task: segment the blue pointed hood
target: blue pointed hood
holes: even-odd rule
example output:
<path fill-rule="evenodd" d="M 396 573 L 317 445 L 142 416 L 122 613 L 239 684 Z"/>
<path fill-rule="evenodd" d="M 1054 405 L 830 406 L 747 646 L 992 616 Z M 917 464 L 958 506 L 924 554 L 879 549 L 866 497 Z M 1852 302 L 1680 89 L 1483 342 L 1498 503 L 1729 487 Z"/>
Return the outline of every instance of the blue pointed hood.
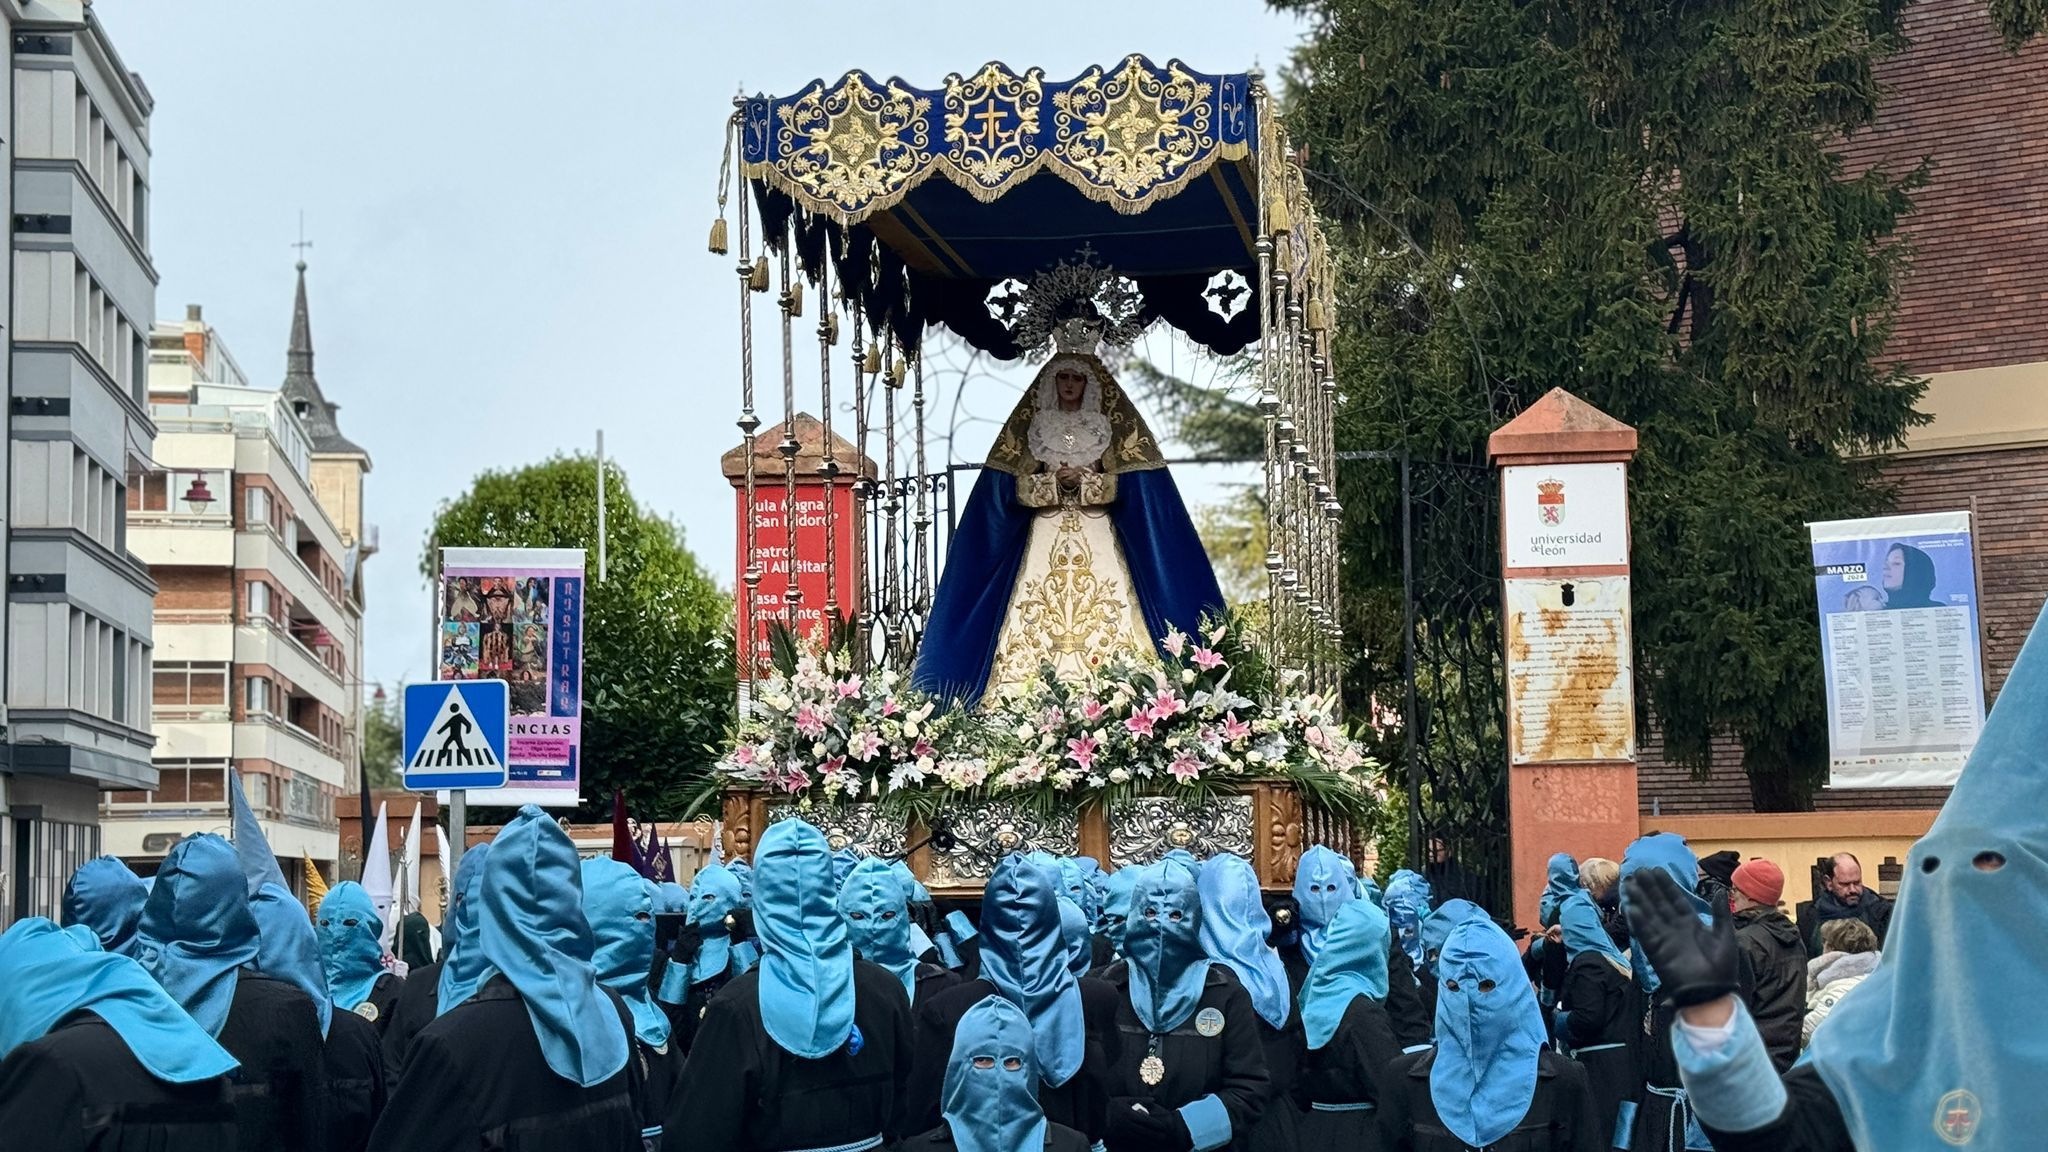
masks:
<path fill-rule="evenodd" d="M 1491 921 L 1476 916 L 1458 924 L 1442 947 L 1438 961 L 1439 985 L 1435 1030 L 1438 1049 L 1429 1074 L 1431 1098 L 1443 1123 L 1456 1137 L 1473 1147 L 1485 1147 L 1501 1139 L 1527 1114 L 1536 1090 L 1540 1052 L 1548 1040 L 1542 1015 L 1513 942 Z"/>
<path fill-rule="evenodd" d="M 140 919 L 138 948 L 150 973 L 210 1035 L 218 1035 L 229 1014 L 239 969 L 258 956 L 258 936 L 237 858 L 230 843 L 215 834 L 200 834 L 179 842 L 164 859 Z"/>
<path fill-rule="evenodd" d="M 1298 862 L 1293 890 L 1300 917 L 1300 945 L 1303 956 L 1313 963 L 1322 947 L 1328 929 L 1345 904 L 1357 898 L 1362 892 L 1354 865 L 1349 859 L 1318 843 L 1307 849 Z"/>
<path fill-rule="evenodd" d="M 134 959 L 99 949 L 97 937 L 84 926 L 62 929 L 44 917 L 19 920 L 0 937 L 0 1002 L 0 1062 L 21 1045 L 41 1038 L 68 1016 L 84 1010 L 98 1016 L 115 1031 L 151 1076 L 170 1083 L 191 1083 L 226 1075 L 239 1065 Z"/>
<path fill-rule="evenodd" d="M 969 1008 L 958 1021 L 942 1087 L 941 1110 L 958 1152 L 1043 1152 L 1048 1125 L 1037 1096 L 1040 1079 L 1031 1024 L 1019 1008 L 1000 996 L 988 996 Z"/>
<path fill-rule="evenodd" d="M 1384 911 L 1384 897 L 1381 887 L 1371 875 L 1359 875 L 1360 894 L 1376 907 L 1380 908 Z"/>
<path fill-rule="evenodd" d="M 698 929 L 700 938 L 699 949 L 690 967 L 688 978 L 690 984 L 702 983 L 724 974 L 731 962 L 731 941 L 727 918 L 743 906 L 744 898 L 739 879 L 728 866 L 714 866 L 699 871 L 693 884 L 687 906 L 687 922 Z"/>
<path fill-rule="evenodd" d="M 1625 974 L 1631 972 L 1628 955 L 1618 948 L 1604 926 L 1599 909 L 1587 892 L 1582 889 L 1567 896 L 1561 903 L 1558 916 L 1568 961 L 1586 952 L 1601 955 Z"/>
<path fill-rule="evenodd" d="M 1388 915 L 1398 944 L 1417 973 L 1424 968 L 1424 952 L 1420 932 L 1422 922 L 1431 912 L 1431 889 L 1427 879 L 1412 871 L 1403 868 L 1392 875 L 1384 891 L 1382 905 Z"/>
<path fill-rule="evenodd" d="M 580 862 L 584 913 L 595 943 L 591 964 L 599 982 L 621 997 L 632 1015 L 637 1039 L 657 1049 L 667 1044 L 671 1030 L 666 1016 L 654 1001 L 650 981 L 655 945 L 654 915 L 657 886 L 629 865 L 605 856 Z"/>
<path fill-rule="evenodd" d="M 2048 1061 L 2048 921 L 2048 624 L 2037 620 L 1995 702 L 1962 774 L 1929 831 L 1909 852 L 1879 967 L 1830 1013 L 1807 1053 L 1841 1108 L 1849 1131 L 1859 1148 L 1891 1148 L 1900 1133 L 1935 1131 L 1943 1140 L 1988 1149 L 2037 1147 L 2048 1127 L 2048 1094 L 2040 1090 L 2040 1070 Z"/>
<path fill-rule="evenodd" d="M 525 805 L 497 836 L 484 868 L 479 893 L 479 942 L 486 961 L 519 991 L 548 1065 L 556 1075 L 587 1088 L 605 1082 L 625 1067 L 631 1050 L 614 1006 L 599 986 L 592 962 L 596 943 L 583 911 L 580 864 L 575 847 L 555 820 L 536 805 Z"/>
<path fill-rule="evenodd" d="M 742 906 L 750 907 L 752 902 L 753 868 L 749 861 L 742 859 L 737 859 L 722 865 L 740 884 Z"/>
<path fill-rule="evenodd" d="M 1551 856 L 1546 867 L 1546 885 L 1539 899 L 1539 918 L 1544 928 L 1556 925 L 1558 912 L 1563 901 L 1573 893 L 1582 890 L 1578 878 L 1576 861 L 1568 853 L 1558 853 Z"/>
<path fill-rule="evenodd" d="M 83 925 L 94 932 L 104 950 L 132 957 L 136 954 L 136 940 L 141 915 L 149 890 L 142 880 L 118 857 L 102 856 L 86 862 L 75 871 L 67 884 L 62 903 L 63 922 L 66 926 Z"/>
<path fill-rule="evenodd" d="M 903 984 L 907 996 L 915 1002 L 917 958 L 912 950 L 907 890 L 888 862 L 870 856 L 855 866 L 838 892 L 837 907 L 846 925 L 848 939 L 861 957 L 890 971 Z"/>
<path fill-rule="evenodd" d="M 1272 931 L 1271 919 L 1264 909 L 1257 874 L 1245 859 L 1228 853 L 1219 853 L 1204 863 L 1197 885 L 1201 901 L 1200 942 L 1208 957 L 1231 968 L 1244 986 L 1261 1018 L 1275 1029 L 1286 1027 L 1291 1011 L 1290 987 L 1283 962 L 1267 941 Z"/>
<path fill-rule="evenodd" d="M 1099 914 L 1099 899 L 1078 859 L 1073 857 L 1057 857 L 1057 871 L 1060 881 L 1062 897 L 1080 909 L 1085 923 L 1091 926 Z"/>
<path fill-rule="evenodd" d="M 1068 968 L 1077 977 L 1085 975 L 1092 966 L 1093 953 L 1092 944 L 1093 936 L 1086 913 L 1072 901 L 1060 897 L 1057 902 L 1061 923 L 1061 935 L 1067 958 Z"/>
<path fill-rule="evenodd" d="M 246 798 L 240 773 L 231 769 L 229 786 L 232 814 L 233 843 L 244 874 L 248 892 L 252 895 L 265 884 L 274 884 L 288 892 L 290 887 Z"/>
<path fill-rule="evenodd" d="M 1366 901 L 1354 900 L 1344 904 L 1325 931 L 1323 944 L 1310 968 L 1300 996 L 1302 1018 L 1308 1049 L 1318 1050 L 1325 1046 L 1338 1028 L 1352 1001 L 1360 996 L 1383 1002 L 1388 994 L 1388 959 L 1391 943 L 1388 919 L 1382 910 Z"/>
<path fill-rule="evenodd" d="M 657 914 L 686 914 L 688 909 L 688 890 L 684 885 L 669 881 L 658 882 L 655 902 Z"/>
<path fill-rule="evenodd" d="M 1071 967 L 1062 925 L 1056 875 L 1022 855 L 1012 854 L 1000 862 L 983 892 L 982 919 L 988 930 L 983 939 L 980 972 L 1005 998 L 1019 1007 L 1030 1021 L 1040 1078 L 1054 1087 L 1066 1084 L 1082 1066 L 1086 1040 L 1082 996 Z"/>
<path fill-rule="evenodd" d="M 482 843 L 465 849 L 460 858 L 450 890 L 453 900 L 447 931 L 447 950 L 439 971 L 437 990 L 437 1015 L 444 1014 L 471 998 L 492 971 L 480 944 L 481 879 L 490 849 L 490 843 Z"/>
<path fill-rule="evenodd" d="M 864 857 L 853 848 L 845 847 L 833 851 L 831 858 L 831 877 L 833 889 L 835 893 L 843 887 L 847 879 Z"/>
<path fill-rule="evenodd" d="M 1710 921 L 1708 904 L 1695 891 L 1699 879 L 1697 859 L 1682 836 L 1674 833 L 1659 833 L 1639 838 L 1627 847 L 1619 869 L 1622 913 L 1627 916 L 1629 877 L 1640 871 L 1651 869 L 1662 871 L 1672 878 L 1703 920 Z M 1646 993 L 1655 993 L 1661 984 L 1641 948 L 1631 950 L 1632 963 L 1638 983 Z"/>
<path fill-rule="evenodd" d="M 1425 966 L 1434 973 L 1437 969 L 1436 961 L 1452 932 L 1467 920 L 1476 919 L 1491 920 L 1485 910 L 1472 902 L 1462 899 L 1452 899 L 1433 910 L 1423 922 L 1420 931 Z"/>
<path fill-rule="evenodd" d="M 1120 953 L 1123 947 L 1128 918 L 1130 914 L 1138 868 L 1127 865 L 1109 874 L 1105 882 L 1099 930 L 1108 937 L 1113 947 Z"/>
<path fill-rule="evenodd" d="M 1207 978 L 1210 961 L 1201 943 L 1202 903 L 1195 876 L 1182 864 L 1166 860 L 1140 869 L 1134 883 L 1132 913 L 1126 929 L 1125 946 L 1133 1011 L 1151 1034 L 1164 1035 L 1183 1025 L 1195 1010 Z"/>
<path fill-rule="evenodd" d="M 855 1023 L 854 952 L 835 902 L 832 881 L 832 852 L 822 831 L 802 820 L 790 819 L 773 823 L 761 837 L 754 852 L 754 926 L 762 950 L 758 995 L 764 1026 L 775 1044 L 802 1059 L 820 1059 L 848 1044 Z"/>
<path fill-rule="evenodd" d="M 338 1008 L 350 1012 L 367 999 L 378 978 L 387 971 L 382 960 L 381 923 L 370 895 L 358 882 L 344 880 L 331 888 L 320 904 L 315 922 L 329 994 Z"/>
<path fill-rule="evenodd" d="M 258 930 L 258 955 L 250 967 L 258 973 L 296 985 L 311 998 L 321 1034 L 324 1039 L 330 1028 L 333 1006 L 326 983 L 318 941 L 305 908 L 289 890 L 274 882 L 265 882 L 249 897 L 250 909 Z"/>

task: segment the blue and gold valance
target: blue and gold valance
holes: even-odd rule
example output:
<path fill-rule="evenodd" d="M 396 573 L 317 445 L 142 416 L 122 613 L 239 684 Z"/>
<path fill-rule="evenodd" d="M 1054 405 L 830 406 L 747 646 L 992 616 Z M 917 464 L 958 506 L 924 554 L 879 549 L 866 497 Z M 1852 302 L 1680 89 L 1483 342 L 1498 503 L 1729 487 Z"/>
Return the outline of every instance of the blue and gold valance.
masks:
<path fill-rule="evenodd" d="M 987 204 L 1042 171 L 1057 175 L 1089 199 L 1132 215 L 1176 194 L 1221 160 L 1244 160 L 1257 145 L 1252 77 L 1242 74 L 1211 75 L 1192 71 L 1176 60 L 1159 67 L 1138 54 L 1110 68 L 1094 67 L 1072 80 L 1048 83 L 1039 68 L 1020 73 L 990 62 L 970 76 L 950 75 L 939 90 L 923 90 L 854 70 L 831 85 L 819 80 L 790 97 L 757 96 L 743 101 L 739 123 L 746 176 L 786 194 L 805 210 L 851 225 L 895 206 L 937 173 Z"/>

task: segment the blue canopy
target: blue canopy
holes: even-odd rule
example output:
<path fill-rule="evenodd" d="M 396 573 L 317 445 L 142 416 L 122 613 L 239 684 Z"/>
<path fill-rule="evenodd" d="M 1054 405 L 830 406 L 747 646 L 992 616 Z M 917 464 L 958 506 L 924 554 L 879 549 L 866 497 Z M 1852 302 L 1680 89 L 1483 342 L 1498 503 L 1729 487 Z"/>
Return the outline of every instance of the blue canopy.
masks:
<path fill-rule="evenodd" d="M 1240 350 L 1259 335 L 1256 293 L 1243 293 L 1229 319 L 1210 308 L 1209 277 L 1226 269 L 1257 282 L 1259 88 L 1250 74 L 1210 74 L 1134 55 L 1061 82 L 994 62 L 928 90 L 856 70 L 830 83 L 818 80 L 788 96 L 757 95 L 742 101 L 737 119 L 742 163 L 761 210 L 764 235 L 779 246 L 792 237 L 805 270 L 815 278 L 828 252 L 872 324 L 915 346 L 925 324 L 938 323 L 999 358 L 1021 354 L 1006 327 L 988 314 L 987 290 L 1009 278 L 1027 279 L 1082 250 L 1137 283 L 1147 319 L 1163 319 L 1223 355 Z"/>

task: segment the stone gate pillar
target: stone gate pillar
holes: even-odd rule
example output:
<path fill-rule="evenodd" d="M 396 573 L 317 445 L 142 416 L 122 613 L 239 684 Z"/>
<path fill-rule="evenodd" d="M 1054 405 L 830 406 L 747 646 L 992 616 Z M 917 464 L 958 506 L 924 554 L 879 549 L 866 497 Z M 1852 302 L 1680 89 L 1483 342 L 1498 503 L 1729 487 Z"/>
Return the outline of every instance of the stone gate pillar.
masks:
<path fill-rule="evenodd" d="M 1499 471 L 1502 499 L 1502 574 L 1512 878 L 1516 923 L 1535 931 L 1547 859 L 1553 852 L 1617 859 L 1639 832 L 1632 668 L 1627 471 L 1637 444 L 1637 432 L 1560 388 L 1550 392 L 1489 437 L 1489 457 Z"/>

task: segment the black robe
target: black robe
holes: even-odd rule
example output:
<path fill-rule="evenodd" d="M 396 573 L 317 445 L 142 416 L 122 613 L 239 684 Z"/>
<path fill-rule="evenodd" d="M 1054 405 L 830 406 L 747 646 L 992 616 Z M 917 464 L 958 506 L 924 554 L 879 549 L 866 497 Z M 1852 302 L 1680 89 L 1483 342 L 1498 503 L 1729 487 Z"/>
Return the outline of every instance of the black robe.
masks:
<path fill-rule="evenodd" d="M 1637 1003 L 1643 1011 L 1639 1057 L 1644 1086 L 1637 1108 L 1630 1147 L 1637 1149 L 1684 1148 L 1690 1108 L 1681 1106 L 1676 1093 L 1683 1087 L 1670 1035 L 1676 1019 L 1676 1008 L 1649 995 L 1639 995 Z M 1738 995 L 1747 1002 L 1753 992 L 1754 976 L 1747 955 L 1738 949 Z"/>
<path fill-rule="evenodd" d="M 1300 1056 L 1305 1050 L 1305 1037 L 1299 1011 L 1298 996 L 1290 995 L 1288 1001 L 1288 1018 L 1280 1028 L 1274 1028 L 1261 1017 L 1256 1017 L 1268 1075 L 1267 1103 L 1252 1133 L 1249 1145 L 1252 1152 L 1294 1152 L 1300 1145 L 1297 1129 L 1298 1114 L 1291 1104 L 1296 1083 Z"/>
<path fill-rule="evenodd" d="M 1595 1114 L 1593 1099 L 1583 1068 L 1547 1048 L 1539 1052 L 1538 1076 L 1534 1095 L 1522 1120 L 1506 1135 L 1486 1147 L 1487 1152 L 1608 1152 L 1612 1125 L 1602 1125 Z M 1390 1065 L 1382 1081 L 1385 1092 L 1379 1110 L 1381 1152 L 1468 1152 L 1473 1148 L 1445 1129 L 1431 1096 L 1429 1074 L 1437 1054 L 1436 1049 L 1402 1055 Z"/>
<path fill-rule="evenodd" d="M 0 1147 L 48 1152 L 215 1152 L 236 1147 L 236 1119 L 225 1076 L 181 1085 L 158 1080 L 140 1063 L 119 1033 L 90 1011 L 72 1013 L 41 1037 L 18 1046 L 0 1064 Z"/>
<path fill-rule="evenodd" d="M 319 1030 L 315 1007 L 309 995 L 296 985 L 244 970 L 239 971 L 228 1017 L 216 1039 L 242 1065 L 228 1076 L 237 1116 L 240 1149 L 318 1148 L 327 1129 L 330 1094 L 327 1080 L 326 1043 Z"/>
<path fill-rule="evenodd" d="M 381 1042 L 374 1025 L 356 1014 L 337 1010 L 333 1012 L 324 1050 L 327 1081 L 328 1152 L 362 1152 L 387 1099 L 387 1082 L 382 1060 Z"/>
<path fill-rule="evenodd" d="M 1566 1015 L 1559 1037 L 1586 1072 L 1595 1099 L 1596 1113 L 1609 1126 L 1618 1126 L 1623 1104 L 1636 1101 L 1642 1094 L 1641 1043 L 1642 999 L 1632 979 L 1599 953 L 1585 952 L 1573 958 L 1566 971 L 1561 1006 Z"/>
<path fill-rule="evenodd" d="M 656 1000 L 671 1023 L 671 1048 L 677 1052 L 680 1058 L 686 1058 L 691 1050 L 696 1035 L 710 1002 L 734 977 L 730 965 L 725 972 L 704 981 L 690 985 L 685 1002 L 679 1006 Z"/>
<path fill-rule="evenodd" d="M 388 1092 L 394 1091 L 403 1074 L 410 1047 L 416 1035 L 436 1018 L 439 1006 L 438 988 L 441 965 L 436 963 L 417 968 L 405 979 L 382 1030 L 382 1058 Z"/>
<path fill-rule="evenodd" d="M 1388 958 L 1388 994 L 1383 1006 L 1388 1016 L 1395 1040 L 1401 1049 L 1417 1048 L 1429 1045 L 1433 1038 L 1433 1017 L 1425 1011 L 1413 964 L 1391 936 L 1391 928 Z M 1279 950 L 1287 971 L 1292 994 L 1297 1004 L 1311 964 L 1296 941 Z"/>
<path fill-rule="evenodd" d="M 515 987 L 501 975 L 494 975 L 473 997 L 439 1017 L 415 1036 L 404 1076 L 372 1134 L 369 1148 L 383 1152 L 466 1152 L 487 1148 L 504 1152 L 641 1152 L 639 1061 L 630 1058 L 612 1078 L 586 1089 L 549 1068 L 526 1005 Z M 622 1026 L 631 1037 L 631 1018 L 623 1003 L 612 997 Z"/>
<path fill-rule="evenodd" d="M 737 1152 L 784 1152 L 791 1149 L 827 1148 L 881 1136 L 886 1146 L 906 1131 L 902 1119 L 903 1093 L 910 1071 L 914 1041 L 909 1000 L 895 974 L 865 961 L 854 962 L 855 1025 L 863 1041 L 857 1054 L 848 1044 L 817 1060 L 802 1059 L 778 1047 L 768 1034 L 759 1008 L 759 968 L 732 979 L 710 1002 L 702 1018 L 680 1086 L 671 1103 L 663 1137 L 669 1147 Z"/>
<path fill-rule="evenodd" d="M 1797 1065 L 1780 1077 L 1788 1095 L 1785 1109 L 1775 1121 L 1763 1128 L 1745 1133 L 1729 1133 L 1710 1127 L 1706 1129 L 1717 1152 L 1858 1152 L 1847 1129 L 1840 1106 L 1813 1065 Z"/>
<path fill-rule="evenodd" d="M 386 971 L 377 977 L 364 1003 L 373 1006 L 374 1012 L 366 1013 L 360 1003 L 355 1012 L 375 1024 L 381 1035 L 387 1028 L 398 1000 L 408 980 Z"/>
<path fill-rule="evenodd" d="M 1038 1095 L 1043 1112 L 1052 1122 L 1080 1131 L 1092 1142 L 1102 1137 L 1108 1097 L 1105 1078 L 1119 1042 L 1116 1024 L 1118 989 L 1101 980 L 1085 976 L 1078 980 L 1083 1006 L 1085 1042 L 1082 1066 L 1066 1083 L 1056 1087 L 1040 1082 Z M 959 1021 L 972 1006 L 989 997 L 1000 995 L 995 985 L 984 978 L 960 983 L 918 1009 L 916 1016 L 916 1055 L 906 1095 L 906 1125 L 921 1130 L 941 1125 L 941 1098 L 944 1076 Z"/>
<path fill-rule="evenodd" d="M 1154 1039 L 1131 1007 L 1128 965 L 1119 961 L 1105 972 L 1105 979 L 1117 990 L 1118 1051 L 1113 1055 L 1107 1084 L 1113 1111 L 1138 1100 L 1176 1110 L 1205 1096 L 1216 1094 L 1230 1116 L 1232 1152 L 1246 1152 L 1271 1095 L 1261 1034 L 1263 1024 L 1234 973 L 1224 965 L 1211 965 L 1197 1007 L 1177 1029 L 1159 1038 L 1159 1055 L 1165 1066 L 1165 1077 L 1159 1085 L 1146 1085 L 1139 1071 Z M 1198 1017 L 1209 1008 L 1222 1014 L 1225 1026 L 1214 1036 L 1202 1036 L 1197 1027 Z"/>
<path fill-rule="evenodd" d="M 654 1135 L 664 1132 L 669 1107 L 679 1089 L 685 1058 L 676 1048 L 672 1033 L 669 1043 L 658 1046 L 647 1044 L 636 1037 L 634 1041 L 634 1058 L 638 1062 L 640 1087 L 639 1110 L 643 1134 L 650 1141 L 646 1146 L 649 1152 L 663 1145 L 663 1140 Z M 681 1143 L 669 1142 L 668 1147 L 681 1147 Z"/>
<path fill-rule="evenodd" d="M 902 1141 L 894 1152 L 941 1152 L 957 1147 L 950 1128 L 943 1123 L 937 1127 Z M 1071 1128 L 1053 1122 L 1048 1124 L 1043 1148 L 1048 1152 L 1089 1152 L 1092 1143 L 1087 1137 Z"/>
<path fill-rule="evenodd" d="M 1401 1055 L 1385 1005 L 1361 995 L 1353 998 L 1328 1042 L 1320 1050 L 1303 1048 L 1291 1103 L 1299 1113 L 1299 1147 L 1304 1150 L 1345 1149 L 1354 1152 L 1374 1152 L 1378 1147 L 1377 1109 L 1382 1095 L 1381 1083 L 1388 1067 Z"/>

